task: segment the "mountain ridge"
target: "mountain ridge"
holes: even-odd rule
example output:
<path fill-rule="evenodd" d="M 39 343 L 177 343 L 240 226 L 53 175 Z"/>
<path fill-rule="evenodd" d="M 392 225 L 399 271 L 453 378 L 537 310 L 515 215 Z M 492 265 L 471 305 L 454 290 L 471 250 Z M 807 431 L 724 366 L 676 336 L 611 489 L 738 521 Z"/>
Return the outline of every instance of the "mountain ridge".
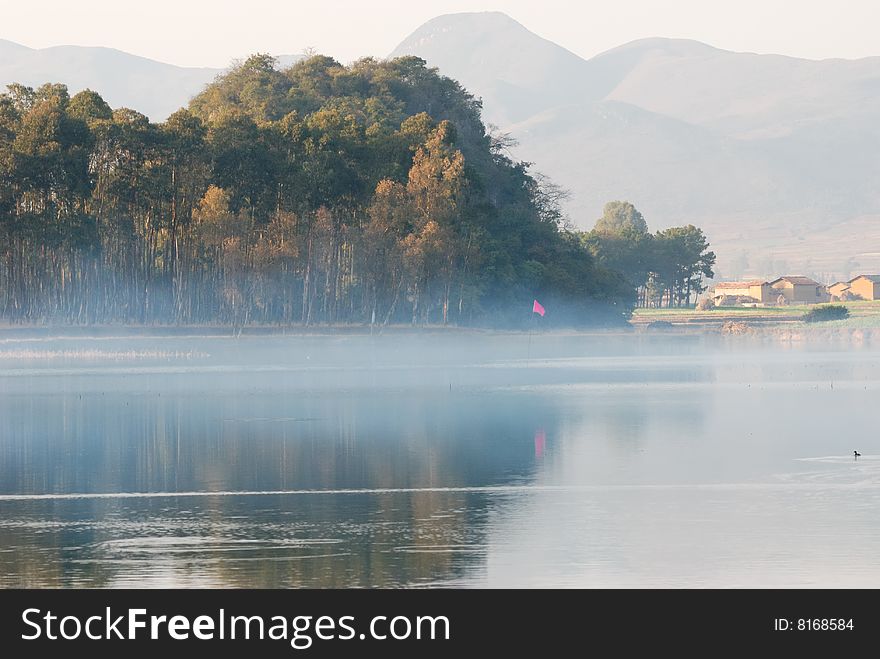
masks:
<path fill-rule="evenodd" d="M 87 88 L 99 92 L 113 108 L 126 107 L 137 110 L 154 120 L 161 121 L 181 107 L 226 69 L 207 67 L 185 67 L 129 53 L 112 47 L 94 46 L 59 45 L 42 48 L 33 48 L 5 39 L 0 39 L 0 89 L 13 82 L 35 87 L 48 82 L 67 84 L 72 94 Z M 277 55 L 280 67 L 289 66 L 302 57 L 302 53 Z"/>
<path fill-rule="evenodd" d="M 625 198 L 636 204 L 654 229 L 689 222 L 705 227 L 719 255 L 719 269 L 723 275 L 765 274 L 782 265 L 811 272 L 844 274 L 841 265 L 852 257 L 863 267 L 880 270 L 880 256 L 864 245 L 880 238 L 880 194 L 875 183 L 880 177 L 880 57 L 812 60 L 772 54 L 738 53 L 693 40 L 658 37 L 635 40 L 586 59 L 568 52 L 564 71 L 548 71 L 545 87 L 527 86 L 520 92 L 530 102 L 515 111 L 508 106 L 516 97 L 498 93 L 500 83 L 547 40 L 524 29 L 516 32 L 524 42 L 500 47 L 484 36 L 478 44 L 469 45 L 467 23 L 510 25 L 497 15 L 458 14 L 435 18 L 402 41 L 391 55 L 412 54 L 423 58 L 482 98 L 485 119 L 520 142 L 514 153 L 573 193 L 566 208 L 578 226 L 590 229 L 606 200 Z M 877 228 L 865 235 L 865 217 L 877 217 Z M 478 67 L 467 59 L 473 50 L 482 55 Z M 829 241 L 829 229 L 841 234 Z M 745 260 L 744 272 L 734 272 Z M 434 38 L 424 39 L 426 28 Z"/>
<path fill-rule="evenodd" d="M 191 96 L 220 73 L 221 69 L 182 67 L 131 54 L 114 48 L 61 45 L 38 49 L 31 48 L 4 39 L 0 44 L 3 58 L 0 62 L 0 87 L 15 82 L 35 87 L 47 82 L 64 83 L 74 93 L 87 88 L 100 92 L 112 107 L 131 107 L 153 119 L 162 120 L 187 102 Z"/>
<path fill-rule="evenodd" d="M 864 268 L 880 271 L 880 251 L 867 247 L 880 236 L 880 56 L 813 60 L 782 55 L 730 51 L 691 39 L 650 37 L 625 43 L 586 59 L 536 34 L 500 11 L 437 16 L 416 29 L 390 53 L 418 55 L 483 100 L 484 121 L 520 141 L 513 153 L 573 193 L 565 208 L 578 226 L 589 229 L 605 201 L 626 196 L 642 210 L 653 229 L 688 222 L 705 227 L 718 253 L 721 273 L 736 275 L 731 263 L 749 262 L 744 271 L 762 276 L 775 259 L 797 269 L 845 274 L 838 265 L 853 258 Z M 112 49 L 67 46 L 37 49 L 0 39 L 0 86 L 15 81 L 34 86 L 47 82 L 64 82 L 75 92 L 86 87 L 99 91 L 113 107 L 131 107 L 159 121 L 184 104 L 222 70 L 178 67 Z M 279 65 L 288 65 L 299 56 L 281 56 Z M 877 218 L 876 228 L 865 218 Z"/>

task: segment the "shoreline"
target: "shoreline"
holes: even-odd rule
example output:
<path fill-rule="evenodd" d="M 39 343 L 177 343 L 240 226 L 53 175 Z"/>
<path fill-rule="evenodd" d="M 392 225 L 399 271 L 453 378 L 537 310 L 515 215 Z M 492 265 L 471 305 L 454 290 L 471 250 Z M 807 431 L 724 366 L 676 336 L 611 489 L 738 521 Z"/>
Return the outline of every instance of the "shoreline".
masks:
<path fill-rule="evenodd" d="M 355 325 L 319 326 L 285 326 L 256 325 L 237 328 L 212 325 L 11 325 L 0 324 L 0 340 L 41 336 L 47 338 L 99 338 L 176 337 L 199 336 L 223 338 L 288 336 L 293 337 L 366 337 L 451 335 L 474 336 L 538 335 L 555 336 L 578 335 L 632 335 L 638 333 L 638 329 L 630 324 L 606 327 L 538 329 L 506 329 L 459 327 L 436 325 L 422 326 L 396 325 L 379 328 Z"/>
<path fill-rule="evenodd" d="M 545 327 L 542 322 L 530 322 L 525 327 L 505 328 L 470 327 L 436 324 L 425 325 L 395 324 L 384 326 L 367 324 L 253 324 L 238 326 L 216 323 L 174 324 L 135 324 L 109 323 L 82 325 L 0 322 L 0 340 L 51 338 L 65 339 L 210 337 L 223 338 L 288 337 L 413 337 L 417 336 L 478 337 L 534 335 L 551 337 L 578 336 L 632 336 L 747 337 L 796 342 L 817 339 L 837 341 L 843 339 L 858 343 L 880 339 L 880 302 L 845 302 L 850 315 L 846 319 L 812 323 L 805 322 L 802 317 L 813 305 L 765 308 L 723 308 L 701 311 L 690 308 L 635 309 L 627 323 L 578 327 Z"/>
<path fill-rule="evenodd" d="M 349 326 L 321 327 L 286 327 L 256 326 L 237 328 L 198 325 L 186 326 L 120 325 L 74 326 L 0 326 L 0 342 L 39 340 L 179 339 L 200 337 L 220 339 L 291 338 L 361 338 L 464 337 L 481 338 L 526 336 L 552 338 L 577 337 L 629 337 L 633 339 L 682 338 L 716 338 L 729 341 L 754 340 L 787 343 L 846 341 L 855 345 L 880 342 L 880 326 L 859 327 L 847 325 L 845 320 L 811 324 L 789 320 L 728 320 L 716 319 L 712 322 L 631 322 L 628 326 L 585 328 L 563 328 L 538 330 L 469 328 L 434 326 L 423 327 L 391 326 L 371 333 L 369 327 Z"/>

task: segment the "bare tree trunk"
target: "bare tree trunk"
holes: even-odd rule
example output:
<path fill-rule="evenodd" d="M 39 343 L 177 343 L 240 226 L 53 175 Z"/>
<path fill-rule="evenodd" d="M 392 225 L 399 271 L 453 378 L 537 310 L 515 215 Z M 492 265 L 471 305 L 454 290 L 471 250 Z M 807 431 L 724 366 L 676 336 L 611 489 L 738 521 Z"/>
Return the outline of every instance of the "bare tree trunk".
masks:
<path fill-rule="evenodd" d="M 305 272 L 303 286 L 303 300 L 302 323 L 308 325 L 311 315 L 310 292 L 311 271 L 312 253 L 312 244 L 311 227 L 309 226 Z"/>

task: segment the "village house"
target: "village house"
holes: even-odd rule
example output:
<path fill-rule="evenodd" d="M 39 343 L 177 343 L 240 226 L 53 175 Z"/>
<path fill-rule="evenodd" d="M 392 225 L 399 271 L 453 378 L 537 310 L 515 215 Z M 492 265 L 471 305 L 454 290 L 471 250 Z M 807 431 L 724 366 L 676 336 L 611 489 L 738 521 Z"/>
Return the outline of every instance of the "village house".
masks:
<path fill-rule="evenodd" d="M 726 298 L 734 298 L 738 304 L 770 304 L 774 303 L 776 298 L 773 294 L 773 290 L 767 282 L 754 280 L 745 282 L 722 282 L 715 285 L 713 298 L 716 304 L 723 304 Z"/>
<path fill-rule="evenodd" d="M 848 282 L 849 286 L 849 292 L 856 295 L 860 298 L 866 300 L 876 300 L 880 299 L 880 275 L 859 275 Z"/>
<path fill-rule="evenodd" d="M 839 281 L 826 286 L 806 276 L 783 276 L 769 282 L 754 280 L 738 282 L 718 282 L 714 287 L 712 298 L 717 306 L 763 306 L 812 304 L 852 300 L 880 300 L 880 275 L 862 274 L 848 281 Z"/>
<path fill-rule="evenodd" d="M 777 291 L 777 302 L 787 304 L 816 304 L 830 301 L 830 296 L 825 286 L 805 276 L 783 276 L 769 283 L 771 287 Z"/>
<path fill-rule="evenodd" d="M 805 276 L 784 276 L 769 282 L 765 282 L 757 280 L 741 282 L 720 282 L 714 286 L 713 299 L 717 306 L 738 306 L 817 304 L 831 301 L 832 294 L 827 287 Z M 835 285 L 842 293 L 843 287 L 850 287 L 850 283 L 839 282 Z M 880 277 L 877 277 L 877 292 L 880 297 Z"/>
<path fill-rule="evenodd" d="M 827 287 L 828 292 L 831 297 L 832 301 L 844 299 L 850 293 L 850 284 L 847 282 L 836 282 Z"/>

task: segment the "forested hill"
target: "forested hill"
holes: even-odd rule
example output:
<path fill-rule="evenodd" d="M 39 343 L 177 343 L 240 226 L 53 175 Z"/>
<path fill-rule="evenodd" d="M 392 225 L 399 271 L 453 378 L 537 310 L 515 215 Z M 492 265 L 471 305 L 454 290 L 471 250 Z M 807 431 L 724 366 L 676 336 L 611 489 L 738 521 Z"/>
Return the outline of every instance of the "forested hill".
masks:
<path fill-rule="evenodd" d="M 63 84 L 34 89 L 12 85 L 0 101 L 0 316 L 15 322 L 116 323 L 417 323 L 505 326 L 528 322 L 533 297 L 548 307 L 547 324 L 597 322 L 626 316 L 632 297 L 610 273 L 595 265 L 585 245 L 562 227 L 557 191 L 530 176 L 526 166 L 505 156 L 505 143 L 486 134 L 478 100 L 413 56 L 387 61 L 361 60 L 347 67 L 319 55 L 279 71 L 273 58 L 257 54 L 222 76 L 164 123 L 154 124 L 133 109 L 112 110 L 96 91 L 83 91 L 70 98 Z"/>

